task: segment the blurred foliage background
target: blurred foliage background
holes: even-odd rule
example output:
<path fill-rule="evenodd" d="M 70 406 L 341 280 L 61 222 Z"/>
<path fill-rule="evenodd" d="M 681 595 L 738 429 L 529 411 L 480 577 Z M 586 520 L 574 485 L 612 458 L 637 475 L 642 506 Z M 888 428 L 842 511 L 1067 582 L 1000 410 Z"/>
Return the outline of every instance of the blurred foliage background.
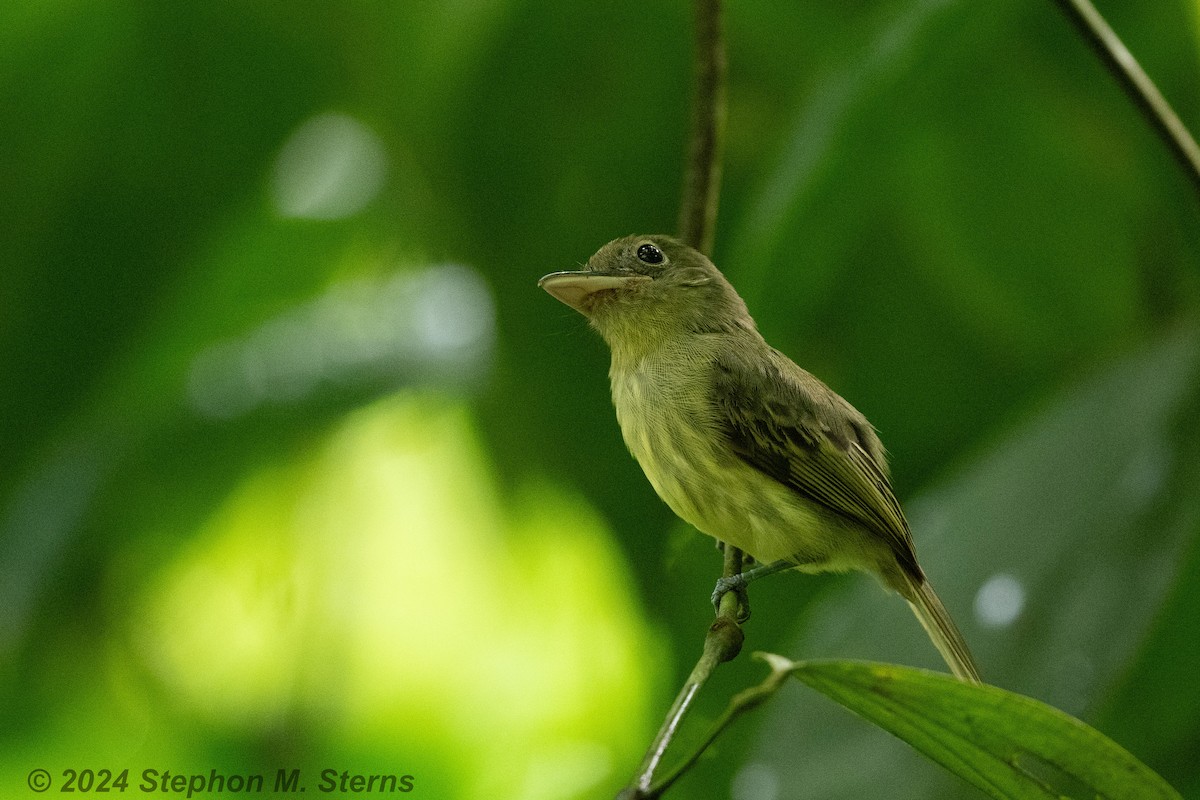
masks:
<path fill-rule="evenodd" d="M 18 796 L 30 769 L 126 768 L 273 774 L 277 767 L 413 775 L 421 798 L 610 798 L 627 778 L 700 647 L 719 559 L 711 544 L 673 519 L 624 450 L 608 398 L 606 350 L 582 319 L 535 288 L 539 275 L 578 264 L 619 234 L 669 231 L 675 222 L 688 107 L 691 9 L 682 0 L 593 4 L 504 0 L 307 3 L 5 2 L 0 8 L 0 637 L 0 794 Z M 768 340 L 833 385 L 881 429 L 925 566 L 975 649 L 989 682 L 1048 701 L 1100 727 L 1191 797 L 1200 797 L 1200 316 L 1200 202 L 1169 155 L 1052 3 L 976 4 L 946 0 L 782 3 L 748 0 L 727 9 L 731 73 L 728 149 L 715 259 L 742 291 Z M 675 792 L 684 798 L 957 798 L 979 796 L 881 733 L 798 685 L 719 743 Z M 907 609 L 865 576 L 785 576 L 755 586 L 747 649 L 941 666 Z M 1200 3 L 1098 3 L 1192 130 L 1200 129 Z M 764 668 L 745 657 L 720 670 L 690 723 L 696 732 Z"/>

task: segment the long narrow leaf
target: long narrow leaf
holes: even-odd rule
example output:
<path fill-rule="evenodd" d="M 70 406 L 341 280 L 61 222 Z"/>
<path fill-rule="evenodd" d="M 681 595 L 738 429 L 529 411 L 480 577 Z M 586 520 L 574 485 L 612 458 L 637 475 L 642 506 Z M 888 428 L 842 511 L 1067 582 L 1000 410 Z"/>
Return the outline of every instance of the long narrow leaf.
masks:
<path fill-rule="evenodd" d="M 969 685 L 947 675 L 912 668 L 866 662 L 844 661 L 789 662 L 777 656 L 767 657 L 775 670 L 785 669 L 794 677 L 891 733 L 995 798 L 1064 798 L 1128 800 L 1179 799 L 1180 794 L 1125 749 L 1086 724 L 1042 702 L 995 687 Z"/>

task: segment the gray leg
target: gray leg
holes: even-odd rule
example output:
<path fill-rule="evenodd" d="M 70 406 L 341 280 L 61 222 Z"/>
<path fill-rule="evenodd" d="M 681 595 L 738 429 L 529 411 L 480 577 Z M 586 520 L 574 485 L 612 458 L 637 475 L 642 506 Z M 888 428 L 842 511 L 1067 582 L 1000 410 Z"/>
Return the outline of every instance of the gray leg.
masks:
<path fill-rule="evenodd" d="M 743 606 L 747 610 L 740 622 L 749 617 L 748 604 L 744 595 L 745 587 L 753 581 L 795 567 L 797 562 L 785 560 L 780 560 L 769 564 L 761 565 L 732 576 L 719 578 L 711 597 L 714 608 L 719 611 L 720 599 L 731 590 L 737 592 L 742 596 Z"/>

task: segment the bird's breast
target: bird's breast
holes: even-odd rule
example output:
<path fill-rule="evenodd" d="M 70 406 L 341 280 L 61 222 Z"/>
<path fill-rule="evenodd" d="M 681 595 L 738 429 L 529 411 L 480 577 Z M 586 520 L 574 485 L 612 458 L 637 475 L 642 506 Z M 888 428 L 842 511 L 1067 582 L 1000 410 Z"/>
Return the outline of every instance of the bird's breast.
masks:
<path fill-rule="evenodd" d="M 613 400 L 624 440 L 657 493 L 678 516 L 701 531 L 744 550 L 764 562 L 799 555 L 808 560 L 825 560 L 826 545 L 813 537 L 826 521 L 818 509 L 795 493 L 745 463 L 730 446 L 711 399 L 712 355 L 695 346 L 685 349 L 667 349 L 653 356 L 626 360 L 615 358 L 610 372 Z"/>
<path fill-rule="evenodd" d="M 670 352 L 625 364 L 614 363 L 611 377 L 614 405 L 625 442 L 656 491 L 678 516 L 708 534 L 722 538 L 730 519 L 745 513 L 728 498 L 734 457 L 723 440 L 708 392 L 711 365 L 694 353 Z"/>

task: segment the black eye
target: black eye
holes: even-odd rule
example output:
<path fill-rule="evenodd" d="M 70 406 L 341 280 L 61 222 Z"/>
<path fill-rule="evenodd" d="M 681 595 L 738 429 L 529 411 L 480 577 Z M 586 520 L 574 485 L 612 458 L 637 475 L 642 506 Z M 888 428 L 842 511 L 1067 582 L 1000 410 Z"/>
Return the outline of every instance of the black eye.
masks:
<path fill-rule="evenodd" d="M 646 243 L 639 246 L 637 250 L 637 257 L 642 261 L 649 264 L 659 264 L 664 260 L 664 256 L 661 250 L 651 243 Z"/>

